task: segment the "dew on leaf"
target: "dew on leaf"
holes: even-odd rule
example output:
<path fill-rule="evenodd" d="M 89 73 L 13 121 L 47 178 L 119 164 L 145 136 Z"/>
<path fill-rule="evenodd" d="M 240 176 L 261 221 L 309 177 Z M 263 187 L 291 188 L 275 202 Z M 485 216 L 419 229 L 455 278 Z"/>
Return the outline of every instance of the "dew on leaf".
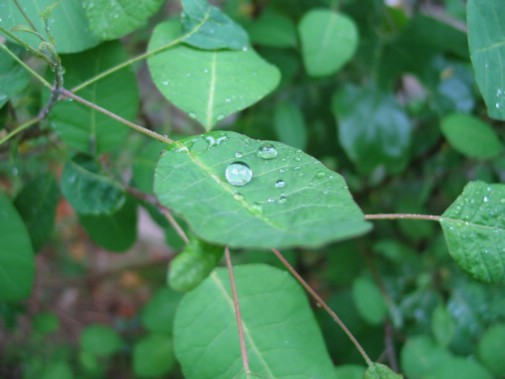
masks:
<path fill-rule="evenodd" d="M 251 210 L 252 208 L 253 213 L 261 214 L 263 211 L 262 205 L 256 202 L 251 205 Z"/>
<path fill-rule="evenodd" d="M 226 167 L 225 172 L 225 177 L 229 184 L 236 186 L 243 186 L 250 182 L 253 176 L 253 172 L 247 164 L 243 162 L 233 162 Z"/>
<path fill-rule="evenodd" d="M 243 153 L 241 152 L 236 152 L 235 155 L 236 158 L 239 158 L 243 157 Z"/>
<path fill-rule="evenodd" d="M 287 199 L 288 198 L 284 195 L 281 195 L 278 201 L 278 203 L 282 204 L 285 203 L 286 203 Z"/>
<path fill-rule="evenodd" d="M 188 114 L 190 118 L 195 119 L 196 119 L 196 114 L 193 112 L 189 112 Z"/>
<path fill-rule="evenodd" d="M 224 119 L 224 115 L 221 114 L 219 115 L 215 118 L 219 121 L 223 120 Z"/>
<path fill-rule="evenodd" d="M 316 175 L 316 178 L 324 178 L 326 174 L 325 173 L 321 171 L 322 172 L 318 172 Z"/>
<path fill-rule="evenodd" d="M 270 143 L 263 143 L 259 148 L 257 152 L 257 156 L 265 160 L 269 160 L 274 158 L 277 157 L 278 153 L 274 146 Z"/>
<path fill-rule="evenodd" d="M 285 187 L 286 184 L 284 180 L 278 180 L 277 182 L 276 180 L 275 187 L 280 189 Z"/>
<path fill-rule="evenodd" d="M 234 194 L 234 198 L 239 201 L 244 200 L 244 196 L 241 193 L 237 192 Z"/>

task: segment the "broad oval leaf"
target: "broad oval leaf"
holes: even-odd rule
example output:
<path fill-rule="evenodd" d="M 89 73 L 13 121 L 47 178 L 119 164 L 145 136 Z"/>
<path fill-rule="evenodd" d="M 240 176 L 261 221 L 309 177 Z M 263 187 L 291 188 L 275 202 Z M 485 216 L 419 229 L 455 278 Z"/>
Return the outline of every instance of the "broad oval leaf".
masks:
<path fill-rule="evenodd" d="M 32 326 L 35 331 L 40 334 L 43 335 L 54 333 L 56 331 L 60 328 L 60 322 L 58 317 L 55 313 L 49 312 L 42 312 L 35 315 L 32 321 Z"/>
<path fill-rule="evenodd" d="M 345 15 L 324 9 L 310 10 L 302 19 L 298 27 L 300 36 L 303 60 L 307 71 L 310 76 L 317 77 L 330 75 L 338 71 L 346 63 L 351 59 L 355 52 L 358 45 L 358 31 L 354 21 Z"/>
<path fill-rule="evenodd" d="M 47 241 L 53 229 L 55 220 L 56 209 L 60 195 L 59 187 L 54 177 L 50 174 L 45 174 L 39 176 L 26 184 L 17 196 L 14 203 L 28 230 L 32 243 L 33 248 L 35 252 L 39 251 Z"/>
<path fill-rule="evenodd" d="M 35 273 L 35 261 L 29 235 L 25 226 L 20 216 L 8 198 L 0 190 L 0 289 L 0 301 L 16 301 L 25 299 L 30 295 Z"/>
<path fill-rule="evenodd" d="M 497 377 L 499 377 L 505 373 L 505 361 L 503 358 L 503 353 L 505 350 L 505 323 L 494 325 L 487 329 L 478 344 L 478 356 L 483 365 Z"/>
<path fill-rule="evenodd" d="M 447 346 L 451 340 L 454 334 L 455 330 L 455 325 L 451 314 L 445 306 L 440 305 L 436 307 L 432 314 L 431 327 L 432 333 L 434 338 L 440 346 Z"/>
<path fill-rule="evenodd" d="M 175 105 L 187 113 L 191 117 L 197 119 L 208 130 L 225 117 L 250 106 L 268 94 L 276 87 L 280 80 L 280 74 L 277 68 L 263 60 L 250 48 L 237 51 L 220 50 L 208 51 L 195 49 L 184 45 L 179 45 L 148 58 L 148 65 L 154 82 L 163 95 Z M 155 29 L 149 43 L 148 51 L 152 52 L 162 48 L 180 37 L 180 25 L 176 22 L 166 22 L 158 25 Z"/>
<path fill-rule="evenodd" d="M 349 158 L 363 171 L 368 172 L 381 165 L 385 165 L 389 170 L 396 170 L 404 165 L 410 145 L 412 126 L 406 114 L 393 96 L 374 89 L 367 88 L 347 87 L 336 93 L 332 103 L 332 110 L 337 120 L 339 141 Z"/>
<path fill-rule="evenodd" d="M 88 23 L 80 0 L 68 0 L 57 2 L 53 0 L 18 0 L 19 4 L 41 34 L 48 40 L 48 38 L 41 14 L 47 9 L 52 8 L 48 17 L 48 23 L 50 32 L 56 43 L 56 48 L 59 53 L 72 53 L 82 51 L 97 45 L 100 41 L 90 31 Z M 16 26 L 21 25 L 28 26 L 27 22 L 17 7 L 15 1 L 0 1 L 0 27 L 10 30 Z M 36 49 L 38 48 L 41 41 L 38 37 L 31 33 L 23 31 L 13 32 L 19 38 L 26 43 Z"/>
<path fill-rule="evenodd" d="M 114 1 L 104 0 L 83 0 L 83 6 L 87 15 L 92 33 L 102 40 L 110 40 L 119 38 L 133 31 L 144 24 L 160 7 L 164 0 L 118 0 Z"/>
<path fill-rule="evenodd" d="M 155 172 L 155 192 L 162 204 L 182 214 L 199 237 L 210 242 L 238 247 L 279 248 L 297 246 L 317 247 L 329 242 L 353 237 L 367 232 L 370 228 L 361 211 L 354 202 L 342 177 L 324 166 L 314 158 L 301 151 L 278 142 L 265 142 L 232 132 L 210 132 L 197 137 L 191 137 L 173 144 L 161 157 Z"/>
<path fill-rule="evenodd" d="M 163 288 L 156 292 L 142 310 L 141 317 L 141 322 L 144 327 L 151 332 L 163 334 L 173 334 L 173 326 L 176 310 L 179 302 L 182 296 L 180 293 L 168 288 Z"/>
<path fill-rule="evenodd" d="M 194 288 L 204 280 L 217 265 L 223 254 L 223 247 L 209 244 L 194 237 L 192 237 L 182 252 L 171 261 L 168 276 L 170 286 L 174 289 L 182 292 L 186 292 Z"/>
<path fill-rule="evenodd" d="M 297 33 L 295 25 L 291 19 L 267 8 L 258 19 L 245 26 L 253 43 L 263 46 L 279 48 L 297 47 Z"/>
<path fill-rule="evenodd" d="M 294 147 L 304 150 L 307 144 L 307 129 L 302 111 L 294 104 L 287 102 L 283 102 L 276 107 L 274 115 L 274 125 L 276 133 L 280 140 L 282 142 Z"/>
<path fill-rule="evenodd" d="M 490 125 L 473 116 L 460 113 L 455 113 L 447 116 L 442 120 L 441 129 L 444 135 L 455 149 L 461 153 L 471 158 L 475 158 L 486 159 L 495 157 L 503 151 L 503 145 Z"/>
<path fill-rule="evenodd" d="M 322 379 L 335 377 L 334 368 L 328 354 L 319 328 L 302 289 L 286 271 L 260 264 L 234 267 L 246 343 L 251 371 L 259 377 L 270 378 L 291 377 L 295 372 L 297 377 L 308 377 Z M 240 355 L 240 349 L 232 297 L 229 284 L 229 275 L 226 269 L 220 268 L 214 271 L 200 286 L 185 295 L 180 304 L 176 315 L 174 331 L 175 352 L 187 379 L 227 379 L 236 377 L 243 370 Z"/>
<path fill-rule="evenodd" d="M 185 43 L 198 48 L 205 49 L 221 49 L 225 48 L 232 49 L 241 49 L 245 48 L 249 45 L 248 36 L 242 27 L 225 14 L 218 8 L 209 4 L 207 0 L 182 0 L 183 12 L 181 15 L 181 20 L 184 32 L 189 34 L 184 40 Z"/>
<path fill-rule="evenodd" d="M 430 338 L 423 335 L 424 336 L 418 336 L 410 337 L 403 346 L 401 353 L 401 365 L 404 372 L 409 379 L 418 379 L 427 378 L 433 369 L 435 367 L 453 358 L 452 357 L 451 353 L 446 349 L 436 345 Z"/>
<path fill-rule="evenodd" d="M 121 349 L 122 343 L 121 337 L 119 335 L 116 330 L 108 326 L 99 324 L 93 324 L 88 326 L 81 332 L 80 339 L 80 345 L 83 350 L 95 356 L 105 357 L 110 356 L 116 353 Z"/>
<path fill-rule="evenodd" d="M 170 336 L 162 334 L 152 334 L 143 338 L 136 342 L 133 348 L 133 370 L 138 377 L 147 378 L 157 378 L 169 372 L 175 364 L 175 359 L 172 339 Z"/>
<path fill-rule="evenodd" d="M 462 269 L 478 280 L 493 283 L 505 283 L 505 184 L 490 184 L 477 181 L 468 183 L 461 194 L 456 200 L 443 214 L 440 220 L 448 248 L 451 255 Z"/>
<path fill-rule="evenodd" d="M 128 127 L 97 111 L 74 101 L 67 100 L 58 102 L 51 112 L 49 117 L 56 132 L 63 141 L 79 151 L 93 154 L 99 154 L 122 147 L 129 132 Z M 132 122 L 136 117 L 139 100 L 139 96 L 134 74 L 130 68 L 125 68 L 110 75 L 78 91 L 78 95 Z M 68 89 L 80 84 L 85 80 L 95 76 L 112 67 L 127 60 L 126 52 L 118 41 L 103 44 L 95 48 L 82 53 L 63 56 L 62 63 L 65 68 L 65 84 Z"/>
<path fill-rule="evenodd" d="M 40 379 L 74 379 L 75 377 L 71 367 L 68 363 L 64 361 L 57 360 L 55 361 L 51 361 L 44 365 L 43 370 L 37 373 Z"/>
<path fill-rule="evenodd" d="M 111 252 L 123 252 L 129 249 L 135 242 L 137 238 L 137 203 L 132 197 L 128 197 L 120 208 L 113 213 L 109 214 L 89 215 L 79 214 L 79 219 L 81 224 L 84 228 L 91 239 L 96 243 Z"/>
<path fill-rule="evenodd" d="M 363 379 L 403 379 L 403 376 L 397 373 L 396 373 L 387 366 L 383 364 L 379 363 L 372 363 L 374 364 L 366 369 Z"/>
<path fill-rule="evenodd" d="M 380 325 L 388 313 L 388 309 L 383 296 L 377 285 L 369 278 L 362 276 L 353 281 L 352 294 L 354 302 L 358 311 L 364 320 L 373 325 Z"/>
<path fill-rule="evenodd" d="M 0 107 L 1 109 L 10 98 L 25 89 L 29 82 L 30 76 L 28 72 L 23 67 L 4 51 L 3 46 L 0 49 Z"/>
<path fill-rule="evenodd" d="M 489 115 L 496 119 L 505 120 L 505 77 L 503 73 L 505 69 L 505 30 L 502 28 L 505 23 L 505 3 L 501 0 L 469 0 L 467 6 L 468 38 L 472 63 L 475 71 L 476 80 L 485 101 Z"/>
<path fill-rule="evenodd" d="M 66 162 L 61 177 L 61 188 L 65 197 L 76 211 L 81 214 L 92 214 L 96 215 L 103 214 L 112 214 L 124 204 L 126 198 L 122 187 L 117 183 L 107 177 L 100 174 L 100 167 L 98 163 L 90 157 L 81 154 Z"/>

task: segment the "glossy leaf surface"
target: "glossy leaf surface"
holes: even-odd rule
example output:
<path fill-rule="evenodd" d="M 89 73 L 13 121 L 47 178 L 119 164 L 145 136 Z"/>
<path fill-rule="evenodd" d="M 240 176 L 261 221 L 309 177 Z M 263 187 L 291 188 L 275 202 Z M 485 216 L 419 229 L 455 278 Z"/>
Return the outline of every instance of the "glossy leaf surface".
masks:
<path fill-rule="evenodd" d="M 35 271 L 35 262 L 29 234 L 20 216 L 13 205 L 7 197 L 0 190 L 0 289 L 0 301 L 13 301 L 24 300 L 30 295 L 34 279 Z"/>
<path fill-rule="evenodd" d="M 114 1 L 104 0 L 83 0 L 83 6 L 86 12 L 92 34 L 103 40 L 110 40 L 119 38 L 133 31 L 141 26 L 159 9 L 164 0 L 118 0 Z"/>
<path fill-rule="evenodd" d="M 444 212 L 440 221 L 442 226 L 447 245 L 450 253 L 460 267 L 476 279 L 486 282 L 495 283 L 505 283 L 505 184 L 487 184 L 483 182 L 470 182 L 464 189 L 463 192 L 449 208 Z"/>
<path fill-rule="evenodd" d="M 77 155 L 66 163 L 63 170 L 61 178 L 61 188 L 65 197 L 76 211 L 81 214 L 92 214 L 96 215 L 103 214 L 112 214 L 124 204 L 126 198 L 122 187 L 117 183 L 105 176 L 101 175 L 101 169 L 99 164 L 91 157 L 84 155 Z"/>
<path fill-rule="evenodd" d="M 56 209 L 60 195 L 59 187 L 54 177 L 49 174 L 44 174 L 27 183 L 17 196 L 14 203 L 29 232 L 33 248 L 35 252 L 42 248 L 50 236 L 54 226 L 55 220 Z"/>
<path fill-rule="evenodd" d="M 337 121 L 339 142 L 351 160 L 367 173 L 382 164 L 391 169 L 401 167 L 410 146 L 411 132 L 412 127 L 409 119 L 394 97 L 374 89 L 347 87 L 337 93 L 333 99 L 332 109 Z"/>
<path fill-rule="evenodd" d="M 359 38 L 357 28 L 354 22 L 348 16 L 328 10 L 322 9 L 310 10 L 304 17 L 303 17 L 298 26 L 301 44 L 303 60 L 307 71 L 310 76 L 317 77 L 330 75 L 338 71 L 346 63 L 352 58 L 357 47 Z"/>
<path fill-rule="evenodd" d="M 0 49 L 0 109 L 4 106 L 10 98 L 24 89 L 29 81 L 29 73 L 2 49 Z M 0 5 L 1 10 L 2 5 Z"/>
<path fill-rule="evenodd" d="M 321 334 L 302 289 L 287 272 L 264 265 L 247 265 L 234 268 L 249 359 L 252 372 L 259 377 L 274 378 L 290 377 L 294 372 L 297 378 L 310 378 L 329 379 L 335 377 L 334 369 L 325 347 Z M 187 379 L 230 379 L 241 373 L 242 367 L 239 343 L 228 273 L 226 269 L 216 269 L 199 287 L 185 295 L 179 306 L 175 322 L 175 351 Z"/>
<path fill-rule="evenodd" d="M 82 152 L 93 154 L 99 154 L 122 147 L 129 132 L 129 128 L 95 110 L 74 101 L 65 100 L 58 103 L 50 114 L 50 119 L 57 133 L 63 141 L 72 147 Z M 109 75 L 77 92 L 78 95 L 132 122 L 136 117 L 139 98 L 135 77 L 130 68 L 126 68 Z M 65 78 L 65 87 L 71 88 L 115 65 L 124 62 L 127 58 L 126 54 L 119 41 L 115 41 L 102 44 L 94 49 L 78 54 L 67 55 L 62 58 L 63 65 L 66 71 Z"/>
<path fill-rule="evenodd" d="M 468 38 L 469 42 L 472 63 L 474 68 L 476 80 L 485 101 L 489 115 L 495 119 L 505 120 L 505 77 L 503 74 L 505 71 L 505 30 L 502 28 L 505 23 L 505 2 L 498 0 L 469 0 L 467 7 Z"/>
<path fill-rule="evenodd" d="M 496 134 L 490 125 L 473 116 L 465 114 L 454 113 L 447 116 L 442 120 L 441 128 L 443 133 L 451 145 L 459 152 L 471 158 L 486 159 L 495 157 L 503 151 L 503 144 L 498 138 Z"/>
<path fill-rule="evenodd" d="M 247 34 L 240 25 L 235 22 L 218 8 L 209 4 L 208 0 L 182 0 L 183 11 L 181 18 L 184 33 L 190 34 L 184 40 L 185 43 L 198 48 L 210 50 L 219 49 L 232 49 L 237 50 L 247 48 L 249 44 Z"/>
<path fill-rule="evenodd" d="M 46 39 L 48 38 L 41 15 L 47 8 L 53 8 L 48 17 L 48 23 L 51 34 L 55 40 L 58 53 L 71 53 L 83 51 L 97 45 L 100 41 L 91 33 L 85 13 L 79 0 L 67 0 L 56 3 L 52 0 L 19 0 L 18 2 L 37 29 Z M 17 7 L 14 1 L 0 1 L 0 26 L 10 31 L 13 27 L 20 25 L 28 26 L 27 22 Z M 39 47 L 40 39 L 31 33 L 23 31 L 19 31 L 14 33 L 20 39 L 35 49 Z"/>
<path fill-rule="evenodd" d="M 234 51 L 223 50 L 209 51 L 195 49 L 187 46 L 179 45 L 149 58 L 148 63 L 152 78 L 157 87 L 163 95 L 175 105 L 197 120 L 209 131 L 217 122 L 234 113 L 250 106 L 269 94 L 277 85 L 280 79 L 280 74 L 277 68 L 266 62 L 251 49 Z M 167 22 L 158 25 L 154 31 L 149 44 L 149 51 L 155 50 L 180 36 L 180 25 L 175 22 Z"/>
<path fill-rule="evenodd" d="M 212 132 L 196 137 L 191 137 L 176 143 L 161 157 L 155 173 L 155 192 L 161 203 L 184 216 L 196 234 L 204 240 L 234 247 L 258 247 L 262 248 L 298 246 L 320 246 L 329 242 L 353 237 L 365 233 L 370 227 L 352 198 L 342 177 L 328 169 L 314 158 L 296 149 L 280 143 L 255 140 L 233 132 Z"/>

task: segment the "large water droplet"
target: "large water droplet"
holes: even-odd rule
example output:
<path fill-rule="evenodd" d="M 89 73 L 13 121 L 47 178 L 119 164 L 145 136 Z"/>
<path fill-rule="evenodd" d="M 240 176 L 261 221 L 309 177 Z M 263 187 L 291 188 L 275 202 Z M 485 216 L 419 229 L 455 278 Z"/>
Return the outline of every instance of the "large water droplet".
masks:
<path fill-rule="evenodd" d="M 273 159 L 273 158 L 277 157 L 278 153 L 274 146 L 270 143 L 263 143 L 259 148 L 257 152 L 257 156 L 260 158 L 267 160 Z"/>
<path fill-rule="evenodd" d="M 275 183 L 275 187 L 280 189 L 285 187 L 286 184 L 284 180 L 279 180 Z"/>
<path fill-rule="evenodd" d="M 243 162 L 234 162 L 229 164 L 225 170 L 225 176 L 228 183 L 234 186 L 243 186 L 250 182 L 253 176 L 253 172 L 247 164 Z"/>

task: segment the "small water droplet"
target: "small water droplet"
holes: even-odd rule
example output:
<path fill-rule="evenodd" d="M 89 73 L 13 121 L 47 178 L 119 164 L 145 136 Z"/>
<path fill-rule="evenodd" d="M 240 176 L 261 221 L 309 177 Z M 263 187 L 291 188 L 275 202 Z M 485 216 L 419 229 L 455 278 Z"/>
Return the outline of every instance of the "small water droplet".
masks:
<path fill-rule="evenodd" d="M 247 50 L 248 52 L 248 47 L 246 46 L 245 45 L 242 49 L 242 51 L 246 52 Z"/>
<path fill-rule="evenodd" d="M 285 173 L 287 170 L 288 169 L 282 168 L 278 171 L 281 173 Z"/>
<path fill-rule="evenodd" d="M 176 150 L 176 152 L 181 152 L 188 153 L 189 151 L 188 147 L 184 146 Z"/>
<path fill-rule="evenodd" d="M 231 101 L 231 99 L 229 98 L 225 98 L 225 102 L 228 103 L 232 102 Z"/>
<path fill-rule="evenodd" d="M 234 197 L 235 199 L 240 201 L 244 199 L 244 197 L 241 193 L 237 192 L 235 192 Z"/>
<path fill-rule="evenodd" d="M 243 153 L 241 152 L 236 152 L 235 155 L 236 158 L 242 158 L 243 157 Z"/>
<path fill-rule="evenodd" d="M 229 184 L 236 186 L 243 186 L 250 182 L 253 176 L 253 172 L 247 164 L 243 162 L 234 162 L 229 164 L 225 170 L 225 177 Z"/>
<path fill-rule="evenodd" d="M 287 199 L 288 198 L 284 195 L 281 195 L 278 201 L 278 203 L 282 204 L 286 203 Z"/>
<path fill-rule="evenodd" d="M 272 203 L 276 201 L 272 198 L 268 198 L 267 202 L 270 203 Z"/>
<path fill-rule="evenodd" d="M 286 184 L 284 180 L 279 180 L 275 183 L 275 187 L 280 189 L 285 187 Z"/>
<path fill-rule="evenodd" d="M 196 114 L 193 112 L 189 112 L 188 114 L 190 118 L 195 119 L 196 119 Z"/>
<path fill-rule="evenodd" d="M 257 214 L 262 214 L 263 210 L 263 209 L 260 203 L 254 202 L 251 206 L 252 211 Z"/>
<path fill-rule="evenodd" d="M 161 83 L 166 86 L 169 84 L 169 81 L 167 80 L 165 80 Z"/>
<path fill-rule="evenodd" d="M 220 121 L 224 119 L 224 115 L 221 114 L 216 117 L 217 121 Z"/>
<path fill-rule="evenodd" d="M 297 156 L 294 158 L 295 161 L 300 162 L 301 160 L 301 158 Z"/>
<path fill-rule="evenodd" d="M 486 204 L 489 200 L 489 199 L 486 195 L 483 200 Z"/>
<path fill-rule="evenodd" d="M 274 158 L 277 157 L 278 153 L 274 146 L 270 143 L 263 143 L 259 148 L 257 152 L 257 156 L 265 160 L 269 160 Z"/>
<path fill-rule="evenodd" d="M 315 177 L 320 179 L 325 177 L 326 175 L 325 173 L 321 171 L 322 172 L 319 172 L 315 175 L 317 176 Z"/>

